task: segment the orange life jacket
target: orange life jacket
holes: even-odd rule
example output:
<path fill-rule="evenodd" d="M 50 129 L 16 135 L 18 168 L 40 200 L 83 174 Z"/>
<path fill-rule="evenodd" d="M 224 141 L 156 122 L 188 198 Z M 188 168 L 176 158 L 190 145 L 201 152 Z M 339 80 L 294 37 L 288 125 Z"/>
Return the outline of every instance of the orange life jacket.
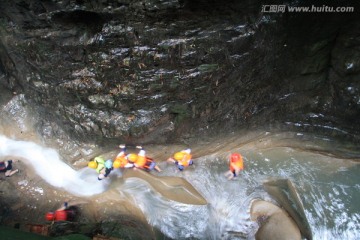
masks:
<path fill-rule="evenodd" d="M 232 172 L 236 169 L 232 166 L 234 165 L 241 170 L 243 170 L 244 169 L 242 156 L 240 154 L 238 158 L 231 158 L 230 161 L 230 171 L 232 171 Z"/>
<path fill-rule="evenodd" d="M 190 160 L 192 159 L 192 155 L 187 153 L 184 153 L 184 158 L 183 156 L 182 160 L 178 161 L 179 164 L 186 167 L 189 166 Z"/>
<path fill-rule="evenodd" d="M 146 157 L 144 156 L 139 156 L 138 154 L 137 159 L 135 162 L 135 164 L 136 166 L 141 168 L 145 166 L 146 162 Z"/>
<path fill-rule="evenodd" d="M 120 156 L 116 157 L 115 161 L 113 162 L 118 161 L 120 164 L 120 166 L 118 167 L 123 168 L 124 168 L 127 163 L 129 163 L 129 162 L 123 154 L 122 156 Z"/>

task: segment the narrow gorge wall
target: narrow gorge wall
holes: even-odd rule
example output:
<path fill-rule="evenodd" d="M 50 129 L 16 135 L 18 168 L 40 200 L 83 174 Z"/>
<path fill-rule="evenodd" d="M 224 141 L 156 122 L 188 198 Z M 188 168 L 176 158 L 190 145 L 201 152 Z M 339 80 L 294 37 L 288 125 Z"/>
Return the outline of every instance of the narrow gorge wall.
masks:
<path fill-rule="evenodd" d="M 1 100 L 6 103 L 12 96 L 23 95 L 20 99 L 36 114 L 38 131 L 45 138 L 61 138 L 66 135 L 79 140 L 105 143 L 111 140 L 146 143 L 176 141 L 197 136 L 231 132 L 237 129 L 269 126 L 310 131 L 339 136 L 354 141 L 358 141 L 360 109 L 359 76 L 360 70 L 359 53 L 360 39 L 358 4 L 338 1 L 331 2 L 335 6 L 354 6 L 355 13 L 266 13 L 261 11 L 263 5 L 258 1 L 159 1 L 155 0 L 139 1 L 64 1 L 17 0 L 13 1 L 1 1 L 1 37 L 0 46 Z M 307 6 L 311 4 L 307 1 L 286 2 L 287 6 Z"/>

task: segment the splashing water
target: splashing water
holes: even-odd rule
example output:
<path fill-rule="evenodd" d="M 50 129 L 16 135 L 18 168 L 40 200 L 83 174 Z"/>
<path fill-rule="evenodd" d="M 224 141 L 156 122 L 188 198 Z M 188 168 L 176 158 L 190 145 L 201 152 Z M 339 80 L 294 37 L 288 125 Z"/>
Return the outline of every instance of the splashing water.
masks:
<path fill-rule="evenodd" d="M 97 178 L 96 172 L 86 168 L 77 171 L 62 161 L 59 155 L 54 149 L 44 148 L 34 143 L 25 141 L 16 141 L 0 135 L 0 158 L 8 157 L 9 156 L 17 158 L 21 158 L 26 165 L 32 167 L 38 175 L 44 179 L 47 182 L 55 187 L 62 188 L 75 195 L 82 196 L 90 196 L 105 191 L 110 181 L 98 181 Z"/>
<path fill-rule="evenodd" d="M 149 189 L 149 185 L 138 179 L 129 179 L 122 185 L 117 188 L 121 192 L 125 192 L 132 196 L 135 203 L 142 209 L 151 225 L 155 226 L 168 236 L 175 239 L 254 239 L 258 227 L 257 223 L 250 221 L 249 209 L 251 201 L 258 198 L 274 202 L 271 196 L 266 193 L 262 187 L 262 182 L 270 177 L 287 178 L 293 182 L 304 204 L 305 212 L 313 233 L 313 239 L 360 239 L 360 211 L 358 203 L 360 200 L 358 176 L 359 172 L 359 164 L 308 152 L 297 151 L 290 148 L 271 148 L 263 150 L 240 150 L 245 157 L 245 169 L 238 178 L 232 181 L 227 181 L 223 174 L 227 169 L 227 164 L 224 164 L 227 157 L 223 153 L 216 156 L 207 156 L 195 159 L 195 167 L 190 167 L 182 172 L 176 171 L 174 166 L 162 164 L 163 171 L 160 175 L 173 175 L 183 177 L 189 182 L 208 200 L 208 206 L 196 206 L 183 204 L 165 199 Z"/>
<path fill-rule="evenodd" d="M 164 172 L 154 174 L 162 176 L 174 176 L 183 177 L 195 187 L 207 200 L 208 204 L 204 206 L 183 204 L 163 198 L 159 193 L 153 191 L 145 181 L 136 178 L 132 178 L 109 185 L 110 179 L 103 181 L 97 181 L 96 174 L 93 170 L 87 168 L 76 171 L 62 161 L 56 151 L 41 147 L 31 142 L 17 141 L 0 136 L 0 157 L 13 156 L 23 158 L 26 164 L 34 168 L 37 174 L 53 186 L 62 188 L 76 195 L 88 196 L 106 191 L 110 187 L 116 189 L 121 195 L 125 195 L 143 211 L 149 223 L 160 230 L 166 235 L 174 239 L 253 239 L 258 226 L 255 222 L 250 221 L 249 210 L 251 200 L 258 198 L 273 202 L 271 197 L 262 189 L 262 182 L 270 177 L 288 178 L 293 182 L 304 205 L 306 215 L 312 230 L 314 239 L 360 239 L 360 208 L 358 203 L 360 200 L 359 167 L 358 163 L 343 160 L 309 152 L 301 151 L 286 147 L 278 147 L 262 149 L 250 148 L 232 149 L 243 153 L 245 169 L 237 179 L 229 181 L 223 176 L 228 167 L 226 161 L 228 155 L 221 152 L 195 159 L 195 166 L 191 166 L 183 172 L 177 171 L 174 165 L 165 162 L 159 164 Z"/>

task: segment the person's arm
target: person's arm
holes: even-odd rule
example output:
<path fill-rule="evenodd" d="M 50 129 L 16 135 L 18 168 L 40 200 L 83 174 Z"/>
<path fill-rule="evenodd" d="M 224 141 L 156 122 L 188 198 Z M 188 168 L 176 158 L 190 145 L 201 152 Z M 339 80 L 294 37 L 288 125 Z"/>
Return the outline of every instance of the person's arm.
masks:
<path fill-rule="evenodd" d="M 235 163 L 231 162 L 230 164 L 230 168 L 236 169 L 235 170 L 235 172 L 238 168 Z"/>
<path fill-rule="evenodd" d="M 125 156 L 125 151 L 124 150 L 120 152 L 116 157 Z"/>
<path fill-rule="evenodd" d="M 132 163 L 128 163 L 123 167 L 126 168 L 130 168 L 134 167 L 134 164 Z"/>
<path fill-rule="evenodd" d="M 178 162 L 176 160 L 171 157 L 170 157 L 166 160 L 173 163 Z"/>
<path fill-rule="evenodd" d="M 59 211 L 67 209 L 69 206 L 68 202 L 69 201 L 65 200 L 62 207 L 58 208 L 57 211 Z"/>
<path fill-rule="evenodd" d="M 231 163 L 231 167 L 235 170 L 235 174 L 238 175 L 240 173 L 241 169 L 239 166 L 234 163 Z"/>

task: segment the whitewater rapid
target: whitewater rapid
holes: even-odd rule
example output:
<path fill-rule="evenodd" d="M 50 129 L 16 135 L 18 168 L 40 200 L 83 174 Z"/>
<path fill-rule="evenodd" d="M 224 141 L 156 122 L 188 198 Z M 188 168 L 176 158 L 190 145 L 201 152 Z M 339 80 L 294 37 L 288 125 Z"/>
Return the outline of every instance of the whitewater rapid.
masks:
<path fill-rule="evenodd" d="M 254 239 L 254 235 L 258 227 L 257 223 L 250 221 L 249 210 L 251 200 L 255 199 L 274 200 L 262 189 L 262 182 L 268 178 L 273 177 L 290 179 L 294 184 L 303 202 L 306 216 L 310 224 L 314 239 L 360 239 L 360 202 L 359 164 L 340 159 L 285 147 L 272 147 L 260 149 L 243 145 L 232 142 L 233 145 L 242 146 L 231 150 L 241 152 L 244 158 L 245 169 L 237 179 L 229 181 L 224 177 L 224 173 L 227 169 L 227 158 L 230 152 L 218 152 L 194 159 L 194 165 L 182 172 L 178 171 L 174 165 L 165 162 L 159 163 L 164 172 L 151 174 L 163 176 L 173 176 L 182 177 L 192 184 L 209 203 L 203 206 L 188 205 L 166 199 L 152 189 L 148 183 L 140 179 L 132 178 L 110 184 L 110 179 L 103 181 L 98 181 L 96 172 L 92 169 L 86 168 L 76 170 L 64 162 L 54 149 L 45 148 L 31 142 L 14 140 L 0 135 L 0 159 L 18 158 L 35 171 L 40 177 L 53 186 L 79 196 L 90 196 L 101 193 L 110 188 L 119 192 L 119 196 L 124 196 L 141 209 L 149 223 L 167 236 L 176 239 Z"/>

